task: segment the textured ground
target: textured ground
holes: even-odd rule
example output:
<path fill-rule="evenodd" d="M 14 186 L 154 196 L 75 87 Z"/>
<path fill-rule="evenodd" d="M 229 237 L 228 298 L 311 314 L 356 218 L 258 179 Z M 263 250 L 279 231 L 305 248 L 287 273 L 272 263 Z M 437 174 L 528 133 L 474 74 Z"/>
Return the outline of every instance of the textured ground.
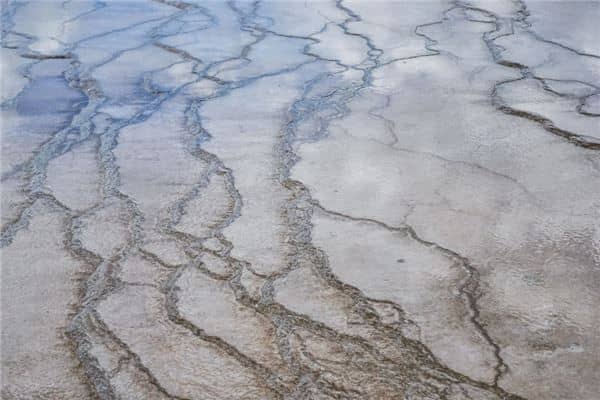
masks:
<path fill-rule="evenodd" d="M 276 1 L 272 2 L 176 1 L 52 1 L 2 2 L 2 196 L 1 337 L 2 399 L 296 399 L 599 400 L 600 388 L 600 36 L 600 1 L 552 2 L 499 0 L 441 1 Z"/>

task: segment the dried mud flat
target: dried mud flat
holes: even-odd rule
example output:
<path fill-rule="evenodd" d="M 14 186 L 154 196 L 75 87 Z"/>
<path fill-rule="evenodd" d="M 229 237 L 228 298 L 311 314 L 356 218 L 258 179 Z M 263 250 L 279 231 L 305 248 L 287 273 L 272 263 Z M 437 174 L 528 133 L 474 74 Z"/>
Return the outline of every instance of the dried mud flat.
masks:
<path fill-rule="evenodd" d="M 523 1 L 501 0 L 439 1 L 92 1 L 2 1 L 2 73 L 1 399 L 296 399 L 599 400 L 600 389 L 600 1 Z"/>

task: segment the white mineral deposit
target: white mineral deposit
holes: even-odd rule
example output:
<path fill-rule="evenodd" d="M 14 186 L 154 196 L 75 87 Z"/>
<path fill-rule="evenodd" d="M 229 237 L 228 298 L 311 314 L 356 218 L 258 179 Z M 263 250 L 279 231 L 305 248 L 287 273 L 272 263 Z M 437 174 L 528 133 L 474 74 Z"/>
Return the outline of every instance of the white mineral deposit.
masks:
<path fill-rule="evenodd" d="M 184 0 L 2 0 L 1 73 L 1 398 L 7 400 L 336 400 L 600 400 L 600 1 L 491 0 L 272 0 L 264 1 Z"/>

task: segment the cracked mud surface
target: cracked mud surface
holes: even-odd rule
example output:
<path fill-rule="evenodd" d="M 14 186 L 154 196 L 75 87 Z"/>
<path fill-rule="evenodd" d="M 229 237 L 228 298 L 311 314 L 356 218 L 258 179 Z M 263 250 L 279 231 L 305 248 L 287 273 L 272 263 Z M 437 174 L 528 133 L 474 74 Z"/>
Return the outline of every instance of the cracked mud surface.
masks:
<path fill-rule="evenodd" d="M 514 399 L 597 400 L 600 389 L 600 62 L 599 31 L 600 1 L 557 2 L 500 0 L 372 2 L 350 0 L 314 1 L 2 1 L 2 74 L 1 399 L 424 399 L 471 400 Z"/>

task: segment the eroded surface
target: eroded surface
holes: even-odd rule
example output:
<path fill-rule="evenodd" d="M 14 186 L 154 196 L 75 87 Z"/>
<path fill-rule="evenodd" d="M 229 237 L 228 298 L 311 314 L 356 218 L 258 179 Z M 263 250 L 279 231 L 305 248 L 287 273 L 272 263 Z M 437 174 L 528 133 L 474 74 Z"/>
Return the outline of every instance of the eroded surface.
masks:
<path fill-rule="evenodd" d="M 1 350 L 3 399 L 512 399 L 597 400 L 600 387 L 600 52 L 597 39 L 600 2 L 509 1 L 505 0 L 370 2 L 358 0 L 233 2 L 184 0 L 99 2 L 82 0 L 2 2 L 2 191 Z"/>

